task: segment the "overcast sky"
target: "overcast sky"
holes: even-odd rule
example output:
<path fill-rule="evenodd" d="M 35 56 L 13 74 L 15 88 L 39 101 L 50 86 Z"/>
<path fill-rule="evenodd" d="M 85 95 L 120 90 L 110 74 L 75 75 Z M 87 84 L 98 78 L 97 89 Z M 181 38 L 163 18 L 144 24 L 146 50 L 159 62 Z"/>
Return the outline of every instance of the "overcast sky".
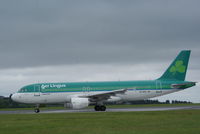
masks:
<path fill-rule="evenodd" d="M 186 49 L 192 50 L 190 62 L 186 79 L 190 81 L 200 81 L 200 64 L 199 60 L 200 54 L 200 0 L 186 0 L 154 0 L 150 1 L 136 0 L 79 0 L 16 0 L 1 0 L 0 5 L 0 95 L 8 95 L 15 92 L 20 88 L 25 85 L 38 82 L 56 82 L 89 81 L 138 80 L 146 80 L 155 79 L 161 75 L 181 50 Z M 200 89 L 198 84 L 198 86 L 165 96 L 159 98 L 159 100 L 173 99 L 186 100 L 196 102 L 200 102 Z"/>

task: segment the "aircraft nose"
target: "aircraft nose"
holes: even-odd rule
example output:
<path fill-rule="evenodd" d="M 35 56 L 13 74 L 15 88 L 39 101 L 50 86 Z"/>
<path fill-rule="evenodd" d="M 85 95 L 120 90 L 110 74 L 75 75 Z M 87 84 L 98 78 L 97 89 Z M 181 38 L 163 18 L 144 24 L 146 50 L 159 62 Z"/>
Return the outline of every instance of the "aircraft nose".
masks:
<path fill-rule="evenodd" d="M 10 98 L 12 98 L 10 99 L 14 101 L 17 102 L 19 98 L 17 94 L 12 94 Z"/>

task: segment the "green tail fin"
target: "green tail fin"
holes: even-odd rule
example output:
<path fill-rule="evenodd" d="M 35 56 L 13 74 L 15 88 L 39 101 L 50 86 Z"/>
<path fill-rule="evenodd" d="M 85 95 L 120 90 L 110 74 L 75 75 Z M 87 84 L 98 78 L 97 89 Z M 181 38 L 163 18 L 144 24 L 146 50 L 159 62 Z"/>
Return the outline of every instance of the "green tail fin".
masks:
<path fill-rule="evenodd" d="M 190 50 L 184 50 L 182 51 L 181 51 L 174 61 L 171 64 L 161 77 L 160 76 L 159 80 L 163 79 L 162 80 L 164 79 L 165 80 L 177 80 L 184 81 L 185 79 L 186 74 L 188 65 L 188 63 L 190 55 Z"/>

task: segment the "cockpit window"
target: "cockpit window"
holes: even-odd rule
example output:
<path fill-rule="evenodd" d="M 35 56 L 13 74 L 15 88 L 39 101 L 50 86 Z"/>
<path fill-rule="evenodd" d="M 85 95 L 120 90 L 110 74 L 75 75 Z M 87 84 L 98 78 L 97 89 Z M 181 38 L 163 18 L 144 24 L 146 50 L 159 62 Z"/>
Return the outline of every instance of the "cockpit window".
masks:
<path fill-rule="evenodd" d="M 22 88 L 17 92 L 24 92 L 25 90 L 26 89 Z"/>
<path fill-rule="evenodd" d="M 20 91 L 17 91 L 21 93 L 24 92 L 28 92 L 28 87 L 24 87 L 18 90 Z"/>
<path fill-rule="evenodd" d="M 39 92 L 39 88 L 40 89 L 38 85 L 37 87 L 33 85 L 29 85 L 24 87 L 23 87 L 17 91 L 20 93 L 27 92 Z"/>

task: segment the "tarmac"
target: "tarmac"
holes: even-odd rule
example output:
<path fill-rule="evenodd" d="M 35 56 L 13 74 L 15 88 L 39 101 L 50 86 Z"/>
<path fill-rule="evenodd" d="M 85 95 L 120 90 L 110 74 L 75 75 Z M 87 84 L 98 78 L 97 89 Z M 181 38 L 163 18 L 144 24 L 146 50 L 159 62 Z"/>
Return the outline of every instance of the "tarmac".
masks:
<path fill-rule="evenodd" d="M 107 108 L 106 111 L 95 111 L 94 109 L 90 108 L 83 109 L 77 110 L 61 109 L 63 110 L 40 110 L 40 113 L 80 113 L 97 112 L 126 112 L 143 111 L 161 111 L 178 110 L 183 110 L 196 109 L 200 110 L 200 106 L 169 106 L 163 107 L 164 106 L 160 107 L 145 107 L 123 108 Z M 34 109 L 32 110 L 20 110 L 4 111 L 0 111 L 0 114 L 35 114 Z"/>

